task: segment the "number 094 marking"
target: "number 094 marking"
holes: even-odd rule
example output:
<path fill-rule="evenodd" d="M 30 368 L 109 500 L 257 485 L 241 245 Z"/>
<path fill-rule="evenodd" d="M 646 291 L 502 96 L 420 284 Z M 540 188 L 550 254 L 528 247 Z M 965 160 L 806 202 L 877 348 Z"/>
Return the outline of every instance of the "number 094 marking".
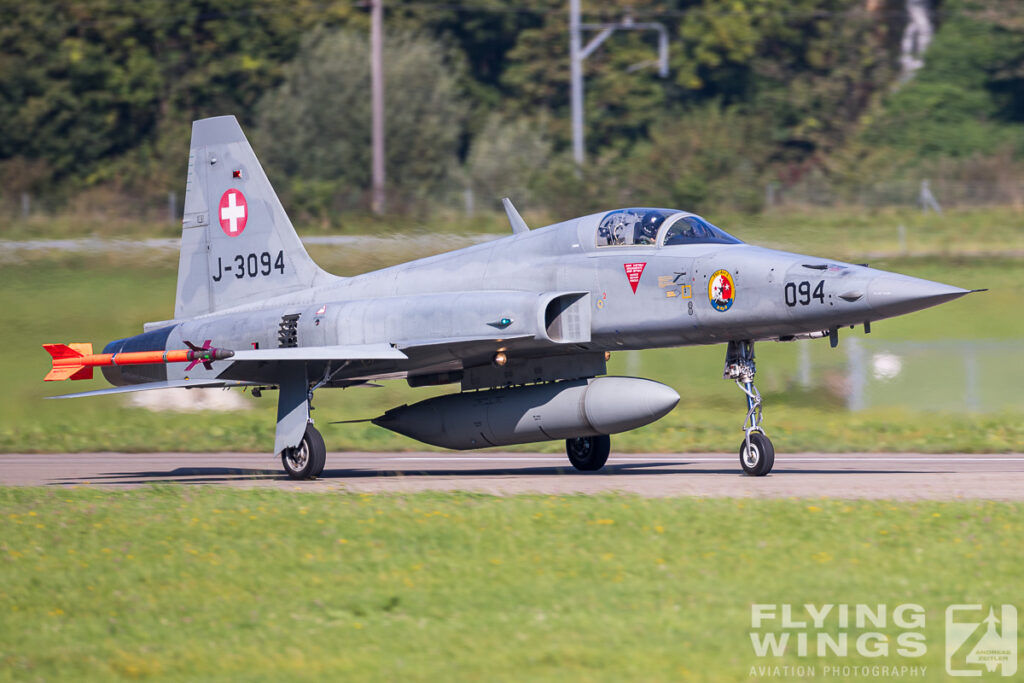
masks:
<path fill-rule="evenodd" d="M 819 281 L 812 291 L 812 284 L 808 281 L 802 281 L 798 283 L 794 282 L 787 282 L 784 289 L 785 297 L 785 302 L 788 306 L 793 307 L 797 305 L 808 305 L 815 299 L 824 304 L 824 281 Z"/>

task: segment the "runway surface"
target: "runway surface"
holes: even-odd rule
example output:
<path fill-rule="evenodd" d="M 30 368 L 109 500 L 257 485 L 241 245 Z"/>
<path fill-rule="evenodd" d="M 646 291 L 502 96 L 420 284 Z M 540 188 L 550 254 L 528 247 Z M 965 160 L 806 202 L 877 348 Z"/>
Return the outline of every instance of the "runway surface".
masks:
<path fill-rule="evenodd" d="M 463 453 L 349 453 L 330 453 L 322 479 L 298 483 L 285 478 L 279 460 L 264 454 L 230 453 L 157 453 L 0 454 L 0 485 L 93 486 L 118 489 L 157 483 L 257 487 L 313 492 L 346 491 L 358 492 L 469 491 L 503 495 L 522 493 L 557 494 L 623 492 L 650 496 L 757 497 L 836 497 L 843 498 L 1024 500 L 1024 454 L 778 454 L 772 474 L 764 478 L 744 477 L 734 454 L 633 454 L 614 456 L 600 473 L 579 473 L 571 468 L 564 456 L 550 454 L 485 452 Z"/>

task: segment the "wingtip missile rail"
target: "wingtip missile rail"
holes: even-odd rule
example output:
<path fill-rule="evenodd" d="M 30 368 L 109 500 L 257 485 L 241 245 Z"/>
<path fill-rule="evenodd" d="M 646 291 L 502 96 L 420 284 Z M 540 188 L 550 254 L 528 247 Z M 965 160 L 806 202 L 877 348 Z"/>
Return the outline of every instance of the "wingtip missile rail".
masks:
<path fill-rule="evenodd" d="M 210 347 L 208 342 L 201 348 L 186 342 L 192 348 L 161 351 L 145 351 L 102 354 L 93 354 L 92 343 L 44 344 L 43 348 L 52 356 L 52 368 L 43 381 L 51 381 L 93 379 L 93 367 L 178 363 L 190 362 L 189 370 L 195 365 L 201 363 L 208 368 L 213 361 L 227 360 L 235 355 L 233 350 Z"/>

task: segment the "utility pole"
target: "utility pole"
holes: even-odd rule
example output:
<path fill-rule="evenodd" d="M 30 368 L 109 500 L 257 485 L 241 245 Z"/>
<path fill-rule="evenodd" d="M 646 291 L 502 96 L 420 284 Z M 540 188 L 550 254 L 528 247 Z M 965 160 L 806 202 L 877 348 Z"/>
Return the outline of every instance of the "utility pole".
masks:
<path fill-rule="evenodd" d="M 583 121 L 583 84 L 581 48 L 580 9 L 580 0 L 570 0 L 570 18 L 569 22 L 570 40 L 571 94 L 571 111 L 573 138 L 573 156 L 577 165 L 582 166 L 584 159 Z"/>
<path fill-rule="evenodd" d="M 372 194 L 371 207 L 374 214 L 381 215 L 385 210 L 385 165 L 384 108 L 383 39 L 383 0 L 371 0 L 371 60 L 370 68 L 371 72 L 372 142 Z"/>
<path fill-rule="evenodd" d="M 580 0 L 569 0 L 570 77 L 573 141 L 573 156 L 577 165 L 582 167 L 585 157 L 584 147 L 583 82 L 583 61 L 617 30 L 653 30 L 659 33 L 659 57 L 657 61 L 660 77 L 664 78 L 668 76 L 668 30 L 663 24 L 656 22 L 635 22 L 628 13 L 620 23 L 580 23 Z M 582 47 L 582 34 L 584 30 L 598 31 L 597 35 Z M 651 63 L 647 62 L 630 66 L 627 72 L 632 72 Z"/>

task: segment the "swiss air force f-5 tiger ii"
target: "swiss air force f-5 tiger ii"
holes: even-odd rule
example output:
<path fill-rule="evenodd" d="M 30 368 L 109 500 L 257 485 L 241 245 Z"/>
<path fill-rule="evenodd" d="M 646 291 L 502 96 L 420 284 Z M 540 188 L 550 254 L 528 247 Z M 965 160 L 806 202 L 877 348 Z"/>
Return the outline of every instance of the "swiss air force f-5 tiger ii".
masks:
<path fill-rule="evenodd" d="M 174 319 L 144 324 L 144 333 L 112 342 L 98 355 L 86 344 L 47 344 L 54 363 L 47 380 L 91 378 L 95 366 L 115 388 L 69 395 L 83 396 L 180 387 L 250 387 L 254 393 L 279 389 L 274 449 L 292 479 L 316 478 L 325 466 L 326 446 L 309 415 L 316 389 L 356 386 L 387 379 L 405 379 L 411 387 L 459 384 L 461 391 L 394 408 L 371 421 L 377 425 L 436 446 L 463 450 L 564 438 L 569 460 L 578 471 L 602 469 L 610 453 L 610 435 L 649 424 L 672 411 L 680 397 L 674 389 L 649 379 L 604 376 L 610 351 L 720 343 L 726 345 L 724 378 L 734 380 L 747 400 L 739 462 L 746 473 L 760 477 L 772 469 L 775 451 L 762 426 L 760 396 L 755 386 L 754 342 L 829 336 L 835 346 L 839 330 L 926 308 L 967 294 L 969 290 L 852 264 L 747 245 L 697 215 L 680 210 L 629 208 L 585 216 L 531 231 L 506 199 L 511 236 L 346 279 L 326 273 L 310 259 L 234 116 L 196 120 L 192 131 Z"/>

